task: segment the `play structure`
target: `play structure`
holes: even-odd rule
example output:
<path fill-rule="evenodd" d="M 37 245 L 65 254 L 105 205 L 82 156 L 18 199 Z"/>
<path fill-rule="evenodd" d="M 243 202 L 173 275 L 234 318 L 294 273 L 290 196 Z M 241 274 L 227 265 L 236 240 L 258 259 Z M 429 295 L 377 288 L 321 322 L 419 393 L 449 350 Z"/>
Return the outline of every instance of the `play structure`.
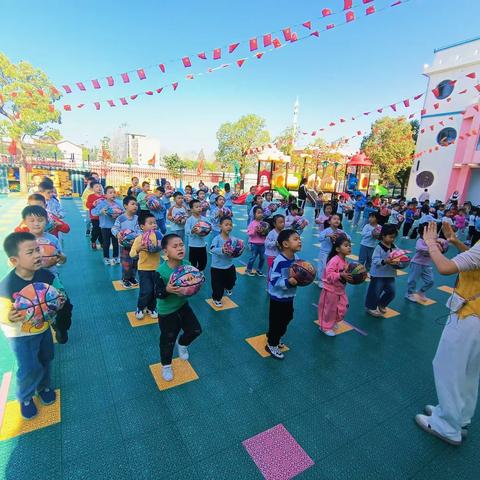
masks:
<path fill-rule="evenodd" d="M 368 193 L 370 185 L 372 172 L 372 163 L 364 153 L 360 152 L 352 157 L 345 165 L 345 180 L 344 191 L 354 193 L 358 192 L 364 194 Z"/>

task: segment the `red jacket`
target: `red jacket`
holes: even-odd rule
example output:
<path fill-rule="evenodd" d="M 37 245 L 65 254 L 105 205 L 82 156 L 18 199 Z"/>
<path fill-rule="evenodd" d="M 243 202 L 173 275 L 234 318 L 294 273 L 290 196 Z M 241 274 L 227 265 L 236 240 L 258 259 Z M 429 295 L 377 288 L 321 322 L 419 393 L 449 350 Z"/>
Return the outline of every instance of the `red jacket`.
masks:
<path fill-rule="evenodd" d="M 69 233 L 70 229 L 69 225 L 58 217 L 54 215 L 48 212 L 49 223 L 55 224 L 52 229 L 47 232 L 57 237 L 59 232 L 65 233 Z M 22 222 L 15 228 L 15 232 L 29 232 L 28 227 Z"/>
<path fill-rule="evenodd" d="M 99 219 L 99 217 L 94 215 L 92 215 L 92 209 L 95 207 L 98 200 L 104 199 L 104 196 L 93 193 L 88 196 L 86 203 L 86 207 L 88 208 L 89 212 L 90 219 L 97 220 Z"/>

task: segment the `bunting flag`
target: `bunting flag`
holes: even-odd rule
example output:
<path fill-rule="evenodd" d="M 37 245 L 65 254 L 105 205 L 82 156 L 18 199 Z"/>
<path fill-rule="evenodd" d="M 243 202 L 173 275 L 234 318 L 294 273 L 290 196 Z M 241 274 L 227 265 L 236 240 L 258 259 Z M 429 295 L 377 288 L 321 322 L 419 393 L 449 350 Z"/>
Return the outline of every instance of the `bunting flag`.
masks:
<path fill-rule="evenodd" d="M 279 39 L 277 38 L 275 38 L 272 43 L 275 48 L 278 48 L 282 46 L 282 45 Z"/>
<path fill-rule="evenodd" d="M 94 102 L 94 105 L 96 110 L 100 110 L 100 103 L 98 102 Z"/>
<path fill-rule="evenodd" d="M 123 73 L 122 72 L 121 77 L 124 83 L 129 83 L 130 81 L 130 79 L 128 73 Z"/>
<path fill-rule="evenodd" d="M 332 14 L 331 10 L 327 8 L 324 8 L 322 11 L 322 16 L 324 17 L 328 16 Z"/>
<path fill-rule="evenodd" d="M 190 65 L 192 65 L 190 60 L 189 57 L 184 57 L 183 59 L 182 57 L 182 61 L 185 68 L 186 67 L 187 68 L 192 66 Z"/>
<path fill-rule="evenodd" d="M 285 41 L 290 41 L 291 39 L 291 28 L 289 27 L 282 30 Z"/>
<path fill-rule="evenodd" d="M 72 93 L 72 91 L 70 87 L 71 86 L 66 85 L 62 85 L 62 87 L 65 91 L 67 94 Z"/>
<path fill-rule="evenodd" d="M 128 103 L 125 97 L 121 97 L 120 100 L 121 104 L 123 105 L 127 105 Z"/>
<path fill-rule="evenodd" d="M 137 74 L 140 80 L 144 80 L 146 79 L 146 75 L 143 69 L 138 69 L 137 72 Z"/>
<path fill-rule="evenodd" d="M 85 85 L 81 82 L 77 82 L 76 84 L 80 91 L 86 91 Z"/>
<path fill-rule="evenodd" d="M 109 87 L 114 86 L 114 80 L 112 76 L 108 76 L 107 79 L 107 83 Z"/>
<path fill-rule="evenodd" d="M 159 64 L 159 68 L 163 74 L 164 73 L 165 73 L 166 70 L 164 64 Z"/>
<path fill-rule="evenodd" d="M 199 58 L 203 60 L 207 60 L 207 57 L 205 52 L 200 52 L 202 53 L 198 53 L 197 56 Z"/>
<path fill-rule="evenodd" d="M 245 59 L 240 59 L 236 61 L 236 62 L 238 66 L 238 67 L 242 67 L 243 63 L 244 65 Z"/>
<path fill-rule="evenodd" d="M 367 16 L 375 13 L 375 6 L 372 5 L 372 6 L 367 7 L 365 11 L 365 13 Z"/>
<path fill-rule="evenodd" d="M 213 55 L 213 59 L 216 60 L 221 58 L 221 50 L 220 48 L 216 48 L 215 50 L 214 48 Z"/>
<path fill-rule="evenodd" d="M 178 82 L 173 82 L 175 83 L 172 83 L 173 90 L 176 91 L 178 86 Z"/>
<path fill-rule="evenodd" d="M 353 0 L 344 0 L 344 10 L 348 10 L 352 8 L 352 6 Z"/>
<path fill-rule="evenodd" d="M 254 51 L 258 49 L 258 43 L 256 38 L 252 38 L 254 39 L 250 39 L 249 43 L 249 47 L 250 51 Z"/>
<path fill-rule="evenodd" d="M 107 102 L 110 107 L 114 107 L 116 106 L 113 100 L 107 100 Z"/>
<path fill-rule="evenodd" d="M 239 45 L 239 43 L 233 43 L 229 45 L 229 50 L 228 48 L 229 53 L 233 53 Z"/>
<path fill-rule="evenodd" d="M 355 15 L 353 11 L 348 11 L 347 13 L 346 11 L 345 18 L 347 23 L 355 20 Z"/>
<path fill-rule="evenodd" d="M 312 22 L 311 21 L 307 21 L 307 22 L 302 23 L 302 26 L 308 29 L 311 29 L 312 25 Z"/>
<path fill-rule="evenodd" d="M 93 81 L 92 79 L 92 84 L 94 88 L 95 89 L 99 89 L 101 88 L 100 84 L 98 80 L 94 79 Z"/>
<path fill-rule="evenodd" d="M 270 34 L 267 34 L 263 35 L 263 46 L 266 47 L 270 46 L 272 43 L 272 35 Z"/>

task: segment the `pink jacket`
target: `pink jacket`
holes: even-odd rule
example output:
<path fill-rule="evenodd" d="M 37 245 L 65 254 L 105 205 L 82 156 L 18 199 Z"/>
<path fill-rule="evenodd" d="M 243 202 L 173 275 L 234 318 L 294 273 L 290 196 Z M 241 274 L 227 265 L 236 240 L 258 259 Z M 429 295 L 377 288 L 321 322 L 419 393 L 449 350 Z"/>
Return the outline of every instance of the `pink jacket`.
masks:
<path fill-rule="evenodd" d="M 340 276 L 341 272 L 345 271 L 348 263 L 337 255 L 328 262 L 322 276 L 323 288 L 324 290 L 340 295 L 344 294 L 346 286 L 342 280 Z"/>
<path fill-rule="evenodd" d="M 265 242 L 266 237 L 260 235 L 256 232 L 256 228 L 257 226 L 260 222 L 253 220 L 248 226 L 247 230 L 247 234 L 249 238 L 249 242 L 253 244 L 258 244 L 262 245 L 266 243 Z"/>

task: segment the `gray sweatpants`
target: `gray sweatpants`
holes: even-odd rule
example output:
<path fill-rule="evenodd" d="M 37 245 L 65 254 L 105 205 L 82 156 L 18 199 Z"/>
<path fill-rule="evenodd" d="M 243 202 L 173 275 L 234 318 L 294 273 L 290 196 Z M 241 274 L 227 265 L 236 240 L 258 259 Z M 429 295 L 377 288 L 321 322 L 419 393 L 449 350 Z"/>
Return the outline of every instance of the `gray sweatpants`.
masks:
<path fill-rule="evenodd" d="M 421 278 L 423 284 L 419 291 L 424 293 L 432 287 L 434 283 L 433 270 L 431 265 L 423 265 L 411 262 L 409 267 L 408 282 L 407 286 L 408 288 L 408 294 L 412 294 L 416 292 L 416 287 L 417 281 Z"/>

